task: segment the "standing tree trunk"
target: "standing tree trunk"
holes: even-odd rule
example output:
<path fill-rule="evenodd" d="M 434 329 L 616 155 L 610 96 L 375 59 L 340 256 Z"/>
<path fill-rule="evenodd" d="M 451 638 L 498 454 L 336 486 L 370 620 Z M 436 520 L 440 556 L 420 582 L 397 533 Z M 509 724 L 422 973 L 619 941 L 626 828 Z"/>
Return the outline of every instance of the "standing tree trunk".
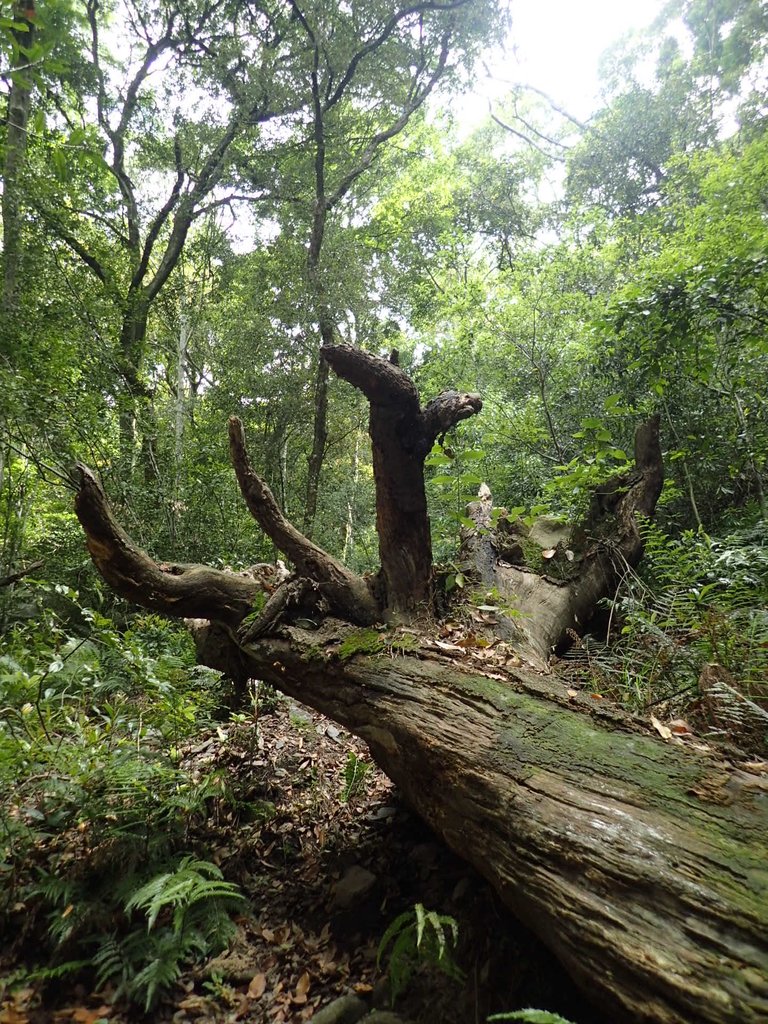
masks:
<path fill-rule="evenodd" d="M 424 462 L 436 439 L 461 420 L 479 412 L 483 404 L 479 395 L 445 392 L 422 409 L 414 383 L 395 362 L 383 360 L 350 346 L 328 346 L 322 350 L 325 358 L 336 373 L 358 388 L 370 402 L 369 432 L 372 440 L 374 478 L 376 490 L 376 527 L 378 535 L 384 612 L 395 617 L 407 616 L 418 610 L 428 611 L 432 596 L 432 550 L 424 477 Z"/>
<path fill-rule="evenodd" d="M 31 83 L 29 75 L 29 54 L 35 38 L 35 11 L 34 0 L 18 0 L 14 13 L 15 22 L 22 27 L 13 29 L 11 33 L 15 50 L 11 75 L 11 87 L 8 101 L 2 200 L 3 240 L 3 270 L 2 301 L 0 310 L 5 328 L 7 319 L 15 308 L 19 265 L 21 254 L 21 201 L 22 173 L 26 156 L 29 114 L 31 99 Z"/>
<path fill-rule="evenodd" d="M 547 656 L 613 587 L 619 574 L 640 557 L 642 546 L 634 515 L 651 514 L 661 488 L 662 471 L 657 418 L 637 431 L 634 470 L 597 488 L 587 521 L 554 549 L 572 569 L 560 576 L 507 564 L 515 533 L 494 528 L 486 494 L 470 508 L 478 528 L 465 537 L 465 555 L 475 562 L 477 580 L 514 590 L 523 613 L 496 623 L 507 639 L 487 646 L 433 639 L 422 611 L 432 613 L 428 523 L 421 466 L 436 437 L 480 408 L 479 396 L 448 391 L 422 408 L 413 384 L 396 365 L 343 345 L 323 349 L 329 366 L 368 396 L 382 568 L 378 578 L 360 579 L 301 534 L 281 514 L 268 488 L 251 469 L 239 420 L 230 421 L 231 453 L 245 502 L 264 530 L 295 565 L 295 574 L 276 589 L 255 621 L 245 620 L 259 587 L 252 581 L 200 566 L 159 565 L 135 547 L 116 522 L 93 473 L 80 466 L 76 507 L 93 559 L 108 582 L 122 595 L 168 614 L 210 619 L 196 634 L 200 659 L 238 679 L 260 678 L 339 721 L 365 739 L 378 763 L 440 836 L 488 878 L 509 906 L 553 949 L 587 993 L 620 1021 L 658 1024 L 757 1024 L 768 1018 L 768 869 L 764 855 L 768 824 L 768 781 L 765 764 L 730 764 L 707 749 L 662 742 L 644 724 L 564 687 L 548 673 Z M 371 628 L 378 620 L 409 618 L 409 627 Z"/>

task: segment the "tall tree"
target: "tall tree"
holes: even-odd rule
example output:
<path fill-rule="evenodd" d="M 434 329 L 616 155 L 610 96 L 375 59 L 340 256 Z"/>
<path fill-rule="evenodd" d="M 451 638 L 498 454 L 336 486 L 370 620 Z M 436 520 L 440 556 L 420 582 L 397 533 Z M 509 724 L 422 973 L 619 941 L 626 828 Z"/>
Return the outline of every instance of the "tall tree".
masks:
<path fill-rule="evenodd" d="M 334 344 L 342 311 L 331 309 L 322 257 L 329 216 L 339 211 L 361 178 L 376 162 L 383 147 L 404 130 L 415 113 L 421 109 L 440 81 L 466 67 L 480 45 L 499 33 L 502 23 L 494 4 L 485 0 L 432 0 L 394 7 L 366 1 L 345 5 L 291 2 L 292 11 L 305 36 L 309 62 L 308 74 L 300 94 L 308 114 L 306 129 L 302 130 L 300 166 L 291 169 L 308 183 L 297 195 L 294 180 L 281 194 L 304 206 L 308 218 L 307 281 L 313 300 L 313 317 L 321 345 Z M 304 529 L 311 536 L 317 509 L 320 475 L 327 442 L 328 367 L 320 356 L 317 363 L 314 385 L 313 443 L 308 465 Z"/>
<path fill-rule="evenodd" d="M 15 9 L 15 20 L 10 30 L 10 38 L 13 44 L 11 79 L 7 110 L 3 172 L 2 214 L 3 230 L 3 275 L 1 309 L 3 321 L 15 306 L 20 241 L 20 193 L 24 159 L 26 150 L 32 86 L 31 79 L 31 63 L 34 53 L 36 11 L 33 0 L 19 0 Z"/>

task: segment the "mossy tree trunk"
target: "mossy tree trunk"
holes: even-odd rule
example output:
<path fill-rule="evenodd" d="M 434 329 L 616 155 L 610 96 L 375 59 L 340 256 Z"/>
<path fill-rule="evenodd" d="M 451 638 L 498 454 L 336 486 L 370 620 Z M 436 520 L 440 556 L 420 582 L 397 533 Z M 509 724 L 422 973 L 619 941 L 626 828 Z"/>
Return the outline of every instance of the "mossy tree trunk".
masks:
<path fill-rule="evenodd" d="M 466 534 L 464 556 L 473 560 L 478 580 L 517 600 L 523 616 L 498 616 L 497 627 L 518 651 L 525 670 L 433 642 L 425 625 L 433 614 L 433 578 L 422 464 L 436 438 L 481 407 L 480 396 L 446 392 L 422 408 L 415 387 L 397 364 L 345 346 L 327 346 L 323 351 L 329 366 L 370 400 L 381 568 L 378 577 L 360 578 L 288 523 L 267 486 L 251 469 L 241 422 L 230 421 L 230 452 L 250 512 L 295 568 L 291 577 L 275 587 L 255 621 L 249 614 L 260 585 L 204 566 L 156 564 L 120 528 L 92 471 L 79 466 L 77 509 L 92 557 L 105 579 L 123 596 L 168 614 L 206 619 L 197 631 L 199 658 L 239 679 L 258 677 L 346 725 L 368 742 L 375 758 L 415 808 L 452 847 L 485 874 L 513 910 L 554 949 L 589 995 L 625 1022 L 756 1022 L 768 1019 L 768 871 L 765 860 L 768 785 L 758 765 L 733 767 L 709 752 L 666 744 L 637 722 L 568 692 L 548 674 L 548 653 L 581 624 L 643 550 L 635 514 L 651 515 L 663 481 L 657 419 L 637 431 L 634 469 L 597 490 L 586 521 L 553 542 L 545 573 L 515 561 L 517 525 L 495 526 L 487 493 L 469 508 L 478 528 Z M 396 626 L 408 617 L 421 624 L 421 641 Z M 321 624 L 311 632 L 297 627 L 305 617 Z"/>

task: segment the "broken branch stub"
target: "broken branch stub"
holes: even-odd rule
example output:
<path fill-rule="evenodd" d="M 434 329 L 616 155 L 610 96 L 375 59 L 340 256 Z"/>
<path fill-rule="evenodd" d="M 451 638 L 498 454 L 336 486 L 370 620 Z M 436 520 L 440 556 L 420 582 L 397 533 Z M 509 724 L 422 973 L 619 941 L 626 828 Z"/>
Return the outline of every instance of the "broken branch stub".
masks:
<path fill-rule="evenodd" d="M 495 529 L 489 530 L 491 506 L 490 492 L 467 507 L 468 515 L 475 520 L 478 528 L 464 532 L 462 554 L 474 565 L 485 587 L 496 588 L 506 604 L 513 608 L 512 617 L 500 615 L 500 629 L 513 640 L 530 663 L 544 670 L 552 653 L 568 642 L 573 632 L 582 633 L 601 599 L 611 596 L 626 570 L 639 562 L 644 547 L 636 516 L 652 516 L 663 485 L 663 463 L 659 437 L 659 419 L 657 415 L 637 428 L 635 439 L 635 467 L 594 488 L 587 518 L 577 527 L 554 520 L 539 520 L 530 528 L 501 518 Z M 526 564 L 523 547 L 534 548 L 541 547 L 542 565 L 536 568 Z"/>
<path fill-rule="evenodd" d="M 421 409 L 415 384 L 396 363 L 348 345 L 323 346 L 322 354 L 336 374 L 349 382 L 365 395 L 370 405 L 369 425 L 376 496 L 376 527 L 378 536 L 385 611 L 389 617 L 406 618 L 421 610 L 432 611 L 432 548 L 424 478 L 424 462 L 436 438 L 467 417 L 478 413 L 483 405 L 480 395 L 446 391 Z"/>

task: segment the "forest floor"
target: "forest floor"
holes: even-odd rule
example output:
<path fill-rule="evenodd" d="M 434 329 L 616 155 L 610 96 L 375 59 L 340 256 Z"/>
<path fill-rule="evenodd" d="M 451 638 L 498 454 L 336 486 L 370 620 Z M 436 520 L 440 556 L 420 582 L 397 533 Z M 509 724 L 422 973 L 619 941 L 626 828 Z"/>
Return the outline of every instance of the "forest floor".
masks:
<path fill-rule="evenodd" d="M 241 800 L 238 806 L 212 801 L 209 819 L 193 839 L 195 852 L 220 865 L 227 879 L 238 883 L 247 897 L 247 910 L 237 918 L 237 936 L 227 952 L 184 973 L 174 991 L 148 1016 L 111 1007 L 109 991 L 89 992 L 87 986 L 48 988 L 46 1005 L 32 989 L 18 991 L 0 1007 L 0 1024 L 46 1024 L 56 1022 L 127 1024 L 147 1020 L 177 1024 L 303 1022 L 342 994 L 355 993 L 373 1006 L 388 1008 L 391 1003 L 391 975 L 408 971 L 409 963 L 376 963 L 379 944 L 392 921 L 418 903 L 458 922 L 458 942 L 454 959 L 462 977 L 449 977 L 428 964 L 419 963 L 393 1008 L 413 1024 L 482 1024 L 489 1014 L 530 1007 L 558 1012 L 578 1024 L 600 1024 L 601 1018 L 585 1004 L 554 957 L 508 913 L 483 878 L 449 851 L 400 801 L 392 783 L 371 763 L 366 745 L 318 714 L 278 697 L 272 710 L 253 723 L 228 724 L 196 738 L 183 753 L 190 774 L 198 780 L 223 766 Z"/>

